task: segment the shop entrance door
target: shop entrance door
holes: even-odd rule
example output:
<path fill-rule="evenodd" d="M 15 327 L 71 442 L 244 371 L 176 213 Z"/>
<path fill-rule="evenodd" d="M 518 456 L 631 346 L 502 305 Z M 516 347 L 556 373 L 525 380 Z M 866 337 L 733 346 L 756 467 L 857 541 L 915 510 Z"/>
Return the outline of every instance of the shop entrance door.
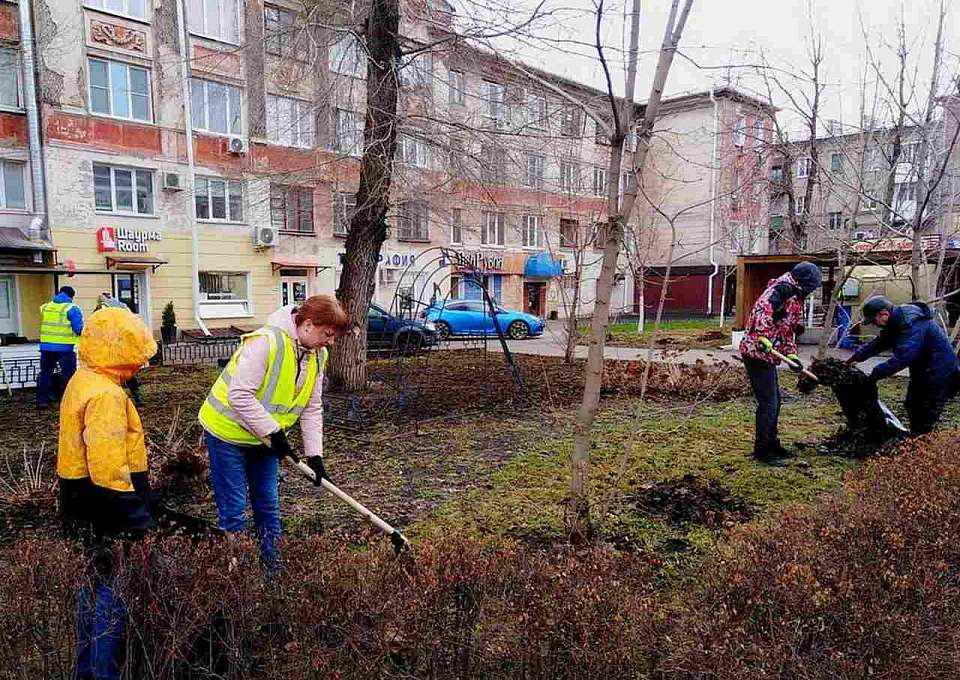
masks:
<path fill-rule="evenodd" d="M 306 277 L 294 276 L 283 276 L 280 281 L 280 302 L 281 306 L 301 303 L 307 299 L 308 281 Z"/>
<path fill-rule="evenodd" d="M 542 282 L 524 282 L 524 311 L 539 317 L 543 317 L 545 308 L 546 298 L 546 284 Z"/>
<path fill-rule="evenodd" d="M 131 273 L 113 274 L 114 298 L 123 303 L 135 314 L 140 314 L 141 298 L 141 288 L 139 278 L 139 274 Z"/>
<path fill-rule="evenodd" d="M 17 308 L 16 279 L 12 276 L 0 276 L 0 334 L 19 334 L 18 312 Z"/>

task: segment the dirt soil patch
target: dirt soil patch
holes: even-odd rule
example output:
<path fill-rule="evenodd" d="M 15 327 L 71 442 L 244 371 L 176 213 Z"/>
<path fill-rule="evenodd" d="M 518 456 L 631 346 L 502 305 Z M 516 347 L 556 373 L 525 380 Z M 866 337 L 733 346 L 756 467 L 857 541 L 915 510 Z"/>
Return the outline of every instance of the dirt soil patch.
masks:
<path fill-rule="evenodd" d="M 734 496 L 715 479 L 705 479 L 692 474 L 687 474 L 680 478 L 645 484 L 631 497 L 638 511 L 649 516 L 661 518 L 676 527 L 694 524 L 705 526 L 712 529 L 719 529 L 749 520 L 753 515 L 753 509 L 748 503 Z"/>
<path fill-rule="evenodd" d="M 730 331 L 720 329 L 680 329 L 678 330 L 663 330 L 658 334 L 655 343 L 655 347 L 677 349 L 716 349 L 730 343 Z M 650 332 L 638 333 L 632 332 L 616 331 L 608 334 L 607 345 L 617 347 L 648 347 L 651 336 Z M 588 344 L 585 338 L 580 344 Z"/>

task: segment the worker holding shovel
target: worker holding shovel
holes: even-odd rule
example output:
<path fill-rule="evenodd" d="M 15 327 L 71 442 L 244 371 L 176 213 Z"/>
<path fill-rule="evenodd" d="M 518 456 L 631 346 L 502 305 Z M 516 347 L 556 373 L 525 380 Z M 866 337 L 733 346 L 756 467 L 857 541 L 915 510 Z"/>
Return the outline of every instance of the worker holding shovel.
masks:
<path fill-rule="evenodd" d="M 757 403 L 755 418 L 755 436 L 753 454 L 756 459 L 770 465 L 782 466 L 785 459 L 793 455 L 781 445 L 778 436 L 778 421 L 781 403 L 776 367 L 781 361 L 775 354 L 784 355 L 790 368 L 798 372 L 803 370 L 803 365 L 797 354 L 795 335 L 802 318 L 802 301 L 822 284 L 820 268 L 806 261 L 794 266 L 791 271 L 771 281 L 754 305 L 746 324 L 745 335 L 739 347 Z"/>
<path fill-rule="evenodd" d="M 276 544 L 280 534 L 279 491 L 279 462 L 284 457 L 299 460 L 287 440 L 286 431 L 300 421 L 306 464 L 313 473 L 314 484 L 320 485 L 326 476 L 322 453 L 322 380 L 329 347 L 348 327 L 348 317 L 333 296 L 319 295 L 309 298 L 299 305 L 286 306 L 271 314 L 264 327 L 243 337 L 240 345 L 211 389 L 199 412 L 199 420 L 204 430 L 210 463 L 210 473 L 221 529 L 228 532 L 244 532 L 248 488 L 264 566 L 271 571 L 279 567 L 279 555 Z"/>
<path fill-rule="evenodd" d="M 863 322 L 880 327 L 880 333 L 875 339 L 859 348 L 848 360 L 848 364 L 859 363 L 891 348 L 894 353 L 891 358 L 873 368 L 869 378 L 875 382 L 893 375 L 909 367 L 910 377 L 905 402 L 905 409 L 909 417 L 911 433 L 917 435 L 930 432 L 936 425 L 948 400 L 960 392 L 960 370 L 956 354 L 947 335 L 935 319 L 928 305 L 920 301 L 896 306 L 885 296 L 873 296 L 866 301 L 862 308 Z"/>

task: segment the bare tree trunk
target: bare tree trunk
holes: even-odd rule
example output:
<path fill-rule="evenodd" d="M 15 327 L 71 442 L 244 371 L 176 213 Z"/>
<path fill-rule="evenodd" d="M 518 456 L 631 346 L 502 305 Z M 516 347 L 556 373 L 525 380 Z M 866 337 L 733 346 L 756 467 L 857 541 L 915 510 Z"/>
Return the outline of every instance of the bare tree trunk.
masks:
<path fill-rule="evenodd" d="M 352 218 L 343 256 L 343 269 L 337 295 L 350 320 L 350 330 L 337 341 L 331 358 L 329 375 L 334 386 L 352 392 L 366 388 L 366 336 L 368 309 L 374 289 L 376 266 L 381 247 L 386 238 L 386 214 L 389 207 L 397 124 L 399 39 L 399 0 L 372 0 L 372 7 L 366 30 L 368 57 L 367 86 L 367 107 L 365 119 L 364 144 L 355 212 Z"/>
<path fill-rule="evenodd" d="M 579 340 L 578 321 L 579 306 L 581 290 L 582 264 L 582 250 L 579 246 L 574 254 L 575 260 L 574 274 L 575 276 L 574 289 L 571 303 L 569 306 L 566 328 L 565 362 L 570 365 L 574 362 L 576 349 Z M 579 232 L 576 239 L 579 241 Z"/>
<path fill-rule="evenodd" d="M 599 403 L 604 363 L 604 347 L 609 322 L 610 300 L 626 221 L 633 210 L 667 77 L 693 0 L 685 0 L 678 17 L 679 0 L 672 1 L 657 65 L 643 120 L 637 133 L 637 146 L 633 156 L 632 171 L 634 182 L 625 190 L 623 203 L 619 199 L 620 170 L 626 133 L 631 124 L 638 57 L 640 0 L 634 0 L 631 15 L 630 49 L 628 54 L 625 96 L 619 107 L 613 96 L 607 64 L 600 45 L 600 21 L 602 13 L 602 0 L 598 7 L 596 43 L 601 62 L 607 75 L 608 90 L 615 124 L 611 140 L 611 154 L 608 175 L 608 225 L 591 326 L 591 335 L 582 401 L 575 424 L 574 450 L 571 459 L 571 482 L 569 500 L 568 531 L 572 541 L 587 541 L 592 534 L 587 487 L 589 452 L 592 430 Z"/>

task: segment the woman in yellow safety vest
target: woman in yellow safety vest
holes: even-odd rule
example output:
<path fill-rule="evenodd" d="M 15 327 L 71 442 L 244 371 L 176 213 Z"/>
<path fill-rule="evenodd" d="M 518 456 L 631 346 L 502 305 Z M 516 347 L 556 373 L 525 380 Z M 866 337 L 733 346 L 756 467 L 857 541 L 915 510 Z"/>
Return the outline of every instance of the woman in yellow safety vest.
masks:
<path fill-rule="evenodd" d="M 280 535 L 279 495 L 279 461 L 286 456 L 297 459 L 287 440 L 286 431 L 300 421 L 306 463 L 316 472 L 316 485 L 326 476 L 322 452 L 322 376 L 328 355 L 327 347 L 349 326 L 347 316 L 334 297 L 321 295 L 310 297 L 299 305 L 288 305 L 271 314 L 265 326 L 243 337 L 240 345 L 211 389 L 199 412 L 199 420 L 204 430 L 209 457 L 211 477 L 221 530 L 238 533 L 245 529 L 245 515 L 248 489 L 263 560 L 267 568 L 276 568 L 279 558 L 276 543 Z"/>

